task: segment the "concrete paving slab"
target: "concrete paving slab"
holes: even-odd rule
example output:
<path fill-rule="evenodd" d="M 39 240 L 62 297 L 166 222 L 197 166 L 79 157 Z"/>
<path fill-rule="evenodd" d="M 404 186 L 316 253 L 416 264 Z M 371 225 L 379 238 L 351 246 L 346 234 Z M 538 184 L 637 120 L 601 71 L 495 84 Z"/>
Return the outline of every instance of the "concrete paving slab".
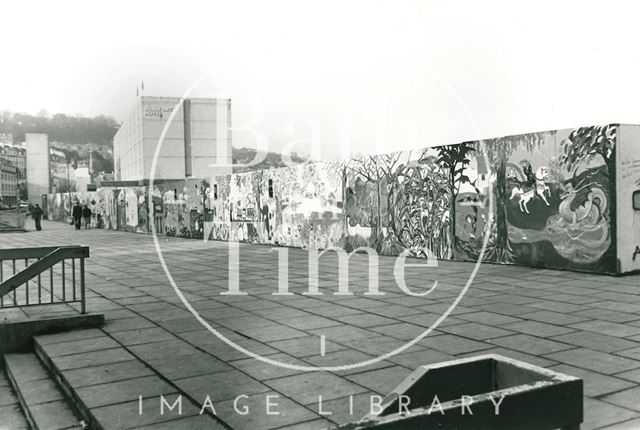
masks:
<path fill-rule="evenodd" d="M 504 336 L 513 335 L 515 331 L 520 331 L 516 328 L 509 328 L 510 324 L 506 324 L 500 327 L 496 327 L 477 323 L 463 323 L 439 328 L 440 331 L 458 336 L 481 341 Z M 513 324 L 522 324 L 517 322 Z"/>
<path fill-rule="evenodd" d="M 134 427 L 132 428 L 143 430 L 227 430 L 220 424 L 209 417 L 203 416 L 192 416 L 190 417 L 184 417 L 169 421 L 159 423 L 155 423 L 148 426 Z"/>
<path fill-rule="evenodd" d="M 28 424 L 24 416 L 18 403 L 15 402 L 8 405 L 0 406 L 0 417 L 2 417 L 2 423 L 7 429 L 16 430 L 28 430 L 29 428 Z"/>
<path fill-rule="evenodd" d="M 35 355 L 31 353 L 13 353 L 11 354 L 5 354 L 4 359 L 7 367 L 10 367 L 13 376 L 21 381 L 28 382 L 48 379 L 50 377 Z"/>
<path fill-rule="evenodd" d="M 613 352 L 627 350 L 638 346 L 636 342 L 615 337 L 587 331 L 578 331 L 553 337 L 550 339 L 573 345 L 587 348 L 603 352 Z"/>
<path fill-rule="evenodd" d="M 199 416 L 200 407 L 177 393 L 172 393 L 164 396 L 164 400 L 156 396 L 143 399 L 142 402 L 137 400 L 92 409 L 91 412 L 106 430 L 116 430 L 140 427 L 192 416 Z M 214 418 L 206 415 L 200 418 L 208 423 L 213 429 L 217 423 Z"/>
<path fill-rule="evenodd" d="M 102 350 L 115 348 L 120 345 L 102 332 L 101 335 L 97 335 L 87 338 L 69 341 L 50 343 L 46 345 L 47 353 L 50 357 L 55 357 L 86 352 L 98 351 Z"/>
<path fill-rule="evenodd" d="M 602 397 L 601 399 L 604 401 L 636 411 L 640 412 L 640 387 L 634 387 L 608 395 Z"/>
<path fill-rule="evenodd" d="M 51 359 L 55 366 L 61 370 L 68 370 L 95 366 L 126 361 L 133 360 L 134 356 L 124 348 L 114 348 L 112 349 L 96 351 L 53 357 Z M 44 347 L 45 352 L 48 350 Z"/>
<path fill-rule="evenodd" d="M 358 373 L 346 376 L 346 378 L 355 383 L 381 395 L 385 396 L 411 373 L 412 370 L 401 366 L 394 366 L 381 369 Z"/>
<path fill-rule="evenodd" d="M 242 398 L 237 403 L 235 399 L 219 403 L 216 407 L 217 415 L 235 429 L 249 429 L 262 430 L 273 429 L 289 425 L 315 421 L 321 417 L 310 409 L 301 405 L 277 392 L 272 391 Z"/>
<path fill-rule="evenodd" d="M 266 392 L 269 388 L 255 379 L 237 370 L 233 369 L 228 371 L 188 378 L 174 380 L 174 383 L 183 391 L 202 403 L 209 395 L 212 401 L 217 402 L 234 398 L 240 395 L 248 395 Z"/>
<path fill-rule="evenodd" d="M 158 396 L 162 394 L 169 394 L 176 391 L 172 387 L 163 380 L 153 375 L 120 381 L 94 385 L 78 388 L 76 392 L 84 405 L 90 409 L 102 406 L 110 405 L 138 399 L 139 396 L 148 397 Z"/>
<path fill-rule="evenodd" d="M 634 360 L 611 354 L 609 354 L 583 348 L 577 348 L 569 350 L 548 354 L 547 357 L 557 361 L 590 370 L 610 375 L 632 369 L 640 368 L 640 361 Z"/>
<path fill-rule="evenodd" d="M 320 395 L 323 400 L 330 400 L 342 397 L 351 394 L 356 394 L 367 390 L 361 386 L 352 383 L 334 374 L 326 372 L 313 372 L 268 380 L 266 384 L 273 389 L 302 404 L 306 405 L 319 402 Z"/>
<path fill-rule="evenodd" d="M 332 422 L 340 425 L 344 425 L 359 420 L 366 415 L 370 413 L 371 409 L 372 397 L 374 402 L 380 400 L 372 396 L 377 396 L 377 392 L 367 391 L 366 392 L 332 400 L 323 400 L 322 403 L 317 402 L 310 405 L 310 408 L 317 413 L 322 415 Z"/>
<path fill-rule="evenodd" d="M 137 360 L 132 360 L 120 362 L 110 363 L 98 366 L 94 366 L 64 371 L 61 373 L 64 377 L 74 388 L 127 380 L 140 377 L 154 375 L 153 371 L 142 362 Z"/>
<path fill-rule="evenodd" d="M 630 388 L 636 385 L 632 382 L 619 378 L 619 374 L 614 377 L 583 369 L 576 367 L 563 364 L 548 367 L 558 372 L 582 378 L 584 382 L 584 394 L 589 397 L 595 398 L 601 396 Z"/>
<path fill-rule="evenodd" d="M 603 428 L 607 426 L 637 418 L 638 414 L 637 412 L 602 401 L 586 397 L 584 403 L 584 422 L 581 428 L 590 429 L 596 429 Z"/>
<path fill-rule="evenodd" d="M 542 355 L 574 348 L 573 346 L 563 343 L 537 337 L 525 334 L 519 334 L 490 340 L 488 342 L 498 346 L 534 355 Z"/>

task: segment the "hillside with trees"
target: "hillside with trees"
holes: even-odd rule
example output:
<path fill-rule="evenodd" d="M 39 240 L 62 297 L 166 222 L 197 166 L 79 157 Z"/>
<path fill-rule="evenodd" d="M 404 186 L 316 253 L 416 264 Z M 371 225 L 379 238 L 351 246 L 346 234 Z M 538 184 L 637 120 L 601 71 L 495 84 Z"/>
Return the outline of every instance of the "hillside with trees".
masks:
<path fill-rule="evenodd" d="M 14 142 L 24 142 L 26 133 L 44 133 L 48 134 L 50 142 L 62 142 L 67 144 L 76 145 L 92 144 L 96 146 L 111 146 L 119 125 L 114 118 L 102 115 L 94 117 L 71 116 L 63 114 L 48 115 L 44 112 L 38 115 L 34 115 L 4 111 L 0 117 L 0 133 L 8 133 L 12 134 Z"/>
<path fill-rule="evenodd" d="M 113 139 L 120 126 L 114 118 L 102 115 L 94 117 L 75 116 L 63 114 L 49 115 L 43 111 L 36 115 L 3 111 L 0 115 L 0 133 L 12 134 L 14 143 L 25 142 L 25 133 L 44 133 L 48 135 L 51 146 L 63 152 L 67 163 L 74 164 L 88 161 L 90 152 L 93 152 L 94 172 L 113 172 Z M 241 172 L 282 167 L 286 166 L 280 153 L 267 152 L 263 160 L 256 165 L 247 167 L 241 166 L 234 168 L 234 172 Z M 233 163 L 243 165 L 251 162 L 256 157 L 256 150 L 251 148 L 234 148 L 232 154 Z M 294 163 L 304 163 L 309 160 L 294 153 L 290 156 Z"/>

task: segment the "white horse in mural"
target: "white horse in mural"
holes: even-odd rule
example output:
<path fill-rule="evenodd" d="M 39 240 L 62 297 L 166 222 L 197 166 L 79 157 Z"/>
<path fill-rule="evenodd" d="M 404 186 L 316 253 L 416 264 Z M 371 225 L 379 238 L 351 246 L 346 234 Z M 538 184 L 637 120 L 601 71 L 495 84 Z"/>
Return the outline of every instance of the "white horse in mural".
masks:
<path fill-rule="evenodd" d="M 540 167 L 535 174 L 535 183 L 533 188 L 525 192 L 522 187 L 518 186 L 513 187 L 510 199 L 512 200 L 517 196 L 519 196 L 519 204 L 521 212 L 528 214 L 530 214 L 527 203 L 537 195 L 540 196 L 547 206 L 550 206 L 545 194 L 550 196 L 550 189 L 548 185 L 546 185 L 546 180 L 548 175 L 548 171 L 546 167 Z"/>
<path fill-rule="evenodd" d="M 513 187 L 510 199 L 512 200 L 517 196 L 519 196 L 519 202 L 520 210 L 526 214 L 530 214 L 527 204 L 528 204 L 530 200 L 534 198 L 536 194 L 540 196 L 548 207 L 550 204 L 546 198 L 544 193 L 550 193 L 549 187 L 545 185 L 539 189 L 537 186 L 525 192 L 522 188 L 518 186 Z"/>
<path fill-rule="evenodd" d="M 519 204 L 521 212 L 525 212 L 526 214 L 530 214 L 527 205 L 530 200 L 534 197 L 536 193 L 536 189 L 534 188 L 526 192 L 524 192 L 522 188 L 516 185 L 512 190 L 510 199 L 513 200 L 517 195 L 519 198 Z"/>

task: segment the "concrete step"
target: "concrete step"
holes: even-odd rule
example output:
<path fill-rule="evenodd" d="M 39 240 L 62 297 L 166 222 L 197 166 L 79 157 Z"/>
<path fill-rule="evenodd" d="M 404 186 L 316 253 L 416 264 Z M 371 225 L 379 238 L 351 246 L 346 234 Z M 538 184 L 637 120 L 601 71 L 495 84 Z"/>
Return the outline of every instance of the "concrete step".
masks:
<path fill-rule="evenodd" d="M 6 375 L 3 371 L 0 371 L 0 428 L 3 428 L 15 430 L 28 430 L 29 428 L 27 420 L 21 408 L 18 397 L 11 385 Z"/>
<path fill-rule="evenodd" d="M 55 430 L 82 429 L 86 428 L 77 416 L 72 406 L 67 400 L 55 381 L 50 376 L 35 353 L 11 353 L 4 356 L 6 374 L 16 394 L 22 409 L 32 430 Z"/>
<path fill-rule="evenodd" d="M 178 388 L 162 378 L 154 368 L 131 353 L 127 348 L 99 329 L 85 329 L 46 335 L 35 336 L 33 344 L 37 356 L 76 408 L 80 417 L 87 423 L 90 429 L 108 430 L 165 428 L 173 430 L 190 429 L 227 430 L 214 416 L 200 413 L 200 405 L 184 396 Z M 160 402 L 163 397 L 172 406 L 179 398 L 183 407 L 163 410 Z M 144 397 L 140 403 L 139 396 Z"/>

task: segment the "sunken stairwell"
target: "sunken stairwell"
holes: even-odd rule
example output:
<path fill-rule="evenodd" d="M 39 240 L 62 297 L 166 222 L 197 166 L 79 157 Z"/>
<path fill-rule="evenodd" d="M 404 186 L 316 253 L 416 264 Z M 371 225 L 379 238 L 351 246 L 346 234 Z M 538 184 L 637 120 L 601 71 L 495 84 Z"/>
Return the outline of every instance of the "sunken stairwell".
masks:
<path fill-rule="evenodd" d="M 14 386 L 32 429 L 60 430 L 66 429 L 119 430 L 129 429 L 152 430 L 162 429 L 169 430 L 204 428 L 211 430 L 229 430 L 226 426 L 209 413 L 202 414 L 199 405 L 181 393 L 179 389 L 161 377 L 157 371 L 103 331 L 93 328 L 33 336 L 33 353 L 5 354 L 7 373 Z M 164 409 L 159 405 L 162 397 L 171 405 L 180 397 L 182 408 Z M 139 396 L 143 396 L 143 401 L 139 402 Z"/>
<path fill-rule="evenodd" d="M 80 419 L 72 403 L 67 400 L 63 392 L 55 381 L 47 371 L 35 353 L 11 353 L 4 356 L 6 375 L 16 395 L 30 428 L 34 430 L 46 430 L 81 429 L 87 428 L 85 422 Z"/>
<path fill-rule="evenodd" d="M 0 427 L 15 430 L 28 430 L 29 426 L 25 416 L 20 405 L 19 400 L 8 379 L 2 368 L 2 363 L 0 363 L 0 412 L 1 422 Z"/>

